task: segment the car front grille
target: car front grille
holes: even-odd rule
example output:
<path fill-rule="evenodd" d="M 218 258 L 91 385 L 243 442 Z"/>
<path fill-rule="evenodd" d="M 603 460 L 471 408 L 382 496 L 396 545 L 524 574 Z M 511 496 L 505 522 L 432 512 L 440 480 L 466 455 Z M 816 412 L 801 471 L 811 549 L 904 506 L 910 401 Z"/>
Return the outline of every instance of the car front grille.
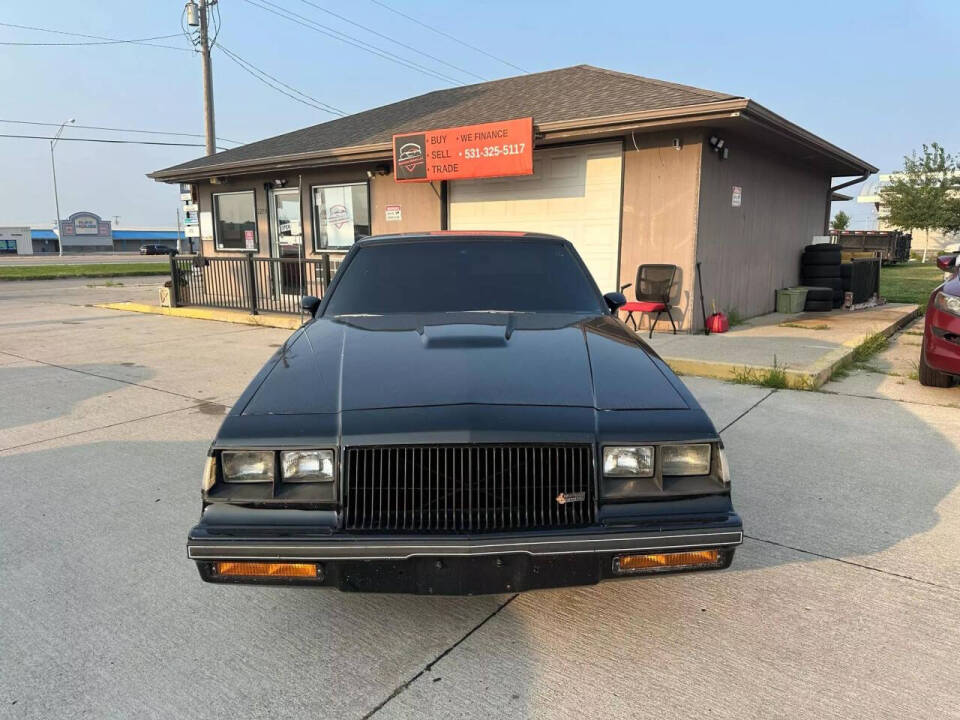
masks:
<path fill-rule="evenodd" d="M 592 448 L 588 446 L 468 445 L 460 446 L 398 446 L 345 448 L 344 455 L 344 503 L 345 529 L 404 532 L 479 532 L 566 527 L 591 524 L 595 515 Z"/>

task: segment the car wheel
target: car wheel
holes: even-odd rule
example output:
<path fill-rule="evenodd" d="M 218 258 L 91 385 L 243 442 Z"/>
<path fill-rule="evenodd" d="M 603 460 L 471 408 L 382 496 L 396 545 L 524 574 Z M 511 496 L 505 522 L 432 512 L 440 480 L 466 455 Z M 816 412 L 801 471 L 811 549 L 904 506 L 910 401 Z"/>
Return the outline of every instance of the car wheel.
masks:
<path fill-rule="evenodd" d="M 954 379 L 949 375 L 936 370 L 928 365 L 925 359 L 925 349 L 921 347 L 921 353 L 918 366 L 918 376 L 920 384 L 924 386 L 942 388 L 948 388 L 953 385 Z"/>

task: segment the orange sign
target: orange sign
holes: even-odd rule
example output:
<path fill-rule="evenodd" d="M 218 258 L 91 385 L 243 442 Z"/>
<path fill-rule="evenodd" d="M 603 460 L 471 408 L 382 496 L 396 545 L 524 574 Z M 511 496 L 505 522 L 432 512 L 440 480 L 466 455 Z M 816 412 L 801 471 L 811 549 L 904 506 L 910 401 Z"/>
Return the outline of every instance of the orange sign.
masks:
<path fill-rule="evenodd" d="M 512 120 L 397 135 L 393 136 L 393 148 L 396 182 L 421 182 L 521 175 L 533 174 L 533 117 Z"/>

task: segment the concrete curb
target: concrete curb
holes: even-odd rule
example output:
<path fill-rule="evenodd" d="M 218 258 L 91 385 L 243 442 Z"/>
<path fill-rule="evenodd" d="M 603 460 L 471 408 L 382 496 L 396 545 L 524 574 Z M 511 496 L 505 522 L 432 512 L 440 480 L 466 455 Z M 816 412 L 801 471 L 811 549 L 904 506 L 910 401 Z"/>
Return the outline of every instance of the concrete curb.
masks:
<path fill-rule="evenodd" d="M 812 364 L 801 368 L 782 367 L 789 387 L 794 389 L 815 390 L 824 385 L 838 368 L 851 362 L 855 350 L 864 338 L 847 340 L 842 346 L 829 352 Z M 703 360 L 691 358 L 662 356 L 662 360 L 678 374 L 713 378 L 732 381 L 737 373 L 751 372 L 764 373 L 773 369 L 773 365 L 757 365 Z M 883 329 L 877 331 L 889 337 L 920 315 L 920 310 L 918 305 L 910 312 L 902 316 Z"/>
<path fill-rule="evenodd" d="M 209 308 L 187 307 L 170 308 L 131 302 L 110 303 L 96 304 L 95 307 L 106 309 L 205 320 L 287 329 L 296 329 L 300 327 L 302 322 L 299 316 L 294 316 L 274 314 L 264 315 L 252 315 L 244 311 Z"/>

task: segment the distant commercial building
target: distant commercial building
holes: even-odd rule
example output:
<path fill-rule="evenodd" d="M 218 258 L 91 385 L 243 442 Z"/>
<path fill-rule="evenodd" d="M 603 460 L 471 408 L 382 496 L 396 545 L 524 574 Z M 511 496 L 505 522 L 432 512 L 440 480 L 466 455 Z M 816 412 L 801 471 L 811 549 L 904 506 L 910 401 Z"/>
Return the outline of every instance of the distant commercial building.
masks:
<path fill-rule="evenodd" d="M 60 235 L 51 229 L 16 226 L 0 227 L 0 254 L 14 254 L 23 255 L 53 253 L 59 252 L 59 242 L 62 237 L 64 254 L 100 252 L 138 252 L 141 246 L 151 244 L 167 245 L 184 253 L 194 252 L 199 246 L 198 241 L 185 237 L 184 232 L 175 228 L 154 227 L 146 228 L 113 228 L 112 223 L 89 211 L 81 211 L 73 214 L 60 222 Z"/>
<path fill-rule="evenodd" d="M 0 254 L 32 254 L 32 248 L 31 231 L 29 227 L 23 226 L 17 226 L 13 227 L 0 227 Z"/>

